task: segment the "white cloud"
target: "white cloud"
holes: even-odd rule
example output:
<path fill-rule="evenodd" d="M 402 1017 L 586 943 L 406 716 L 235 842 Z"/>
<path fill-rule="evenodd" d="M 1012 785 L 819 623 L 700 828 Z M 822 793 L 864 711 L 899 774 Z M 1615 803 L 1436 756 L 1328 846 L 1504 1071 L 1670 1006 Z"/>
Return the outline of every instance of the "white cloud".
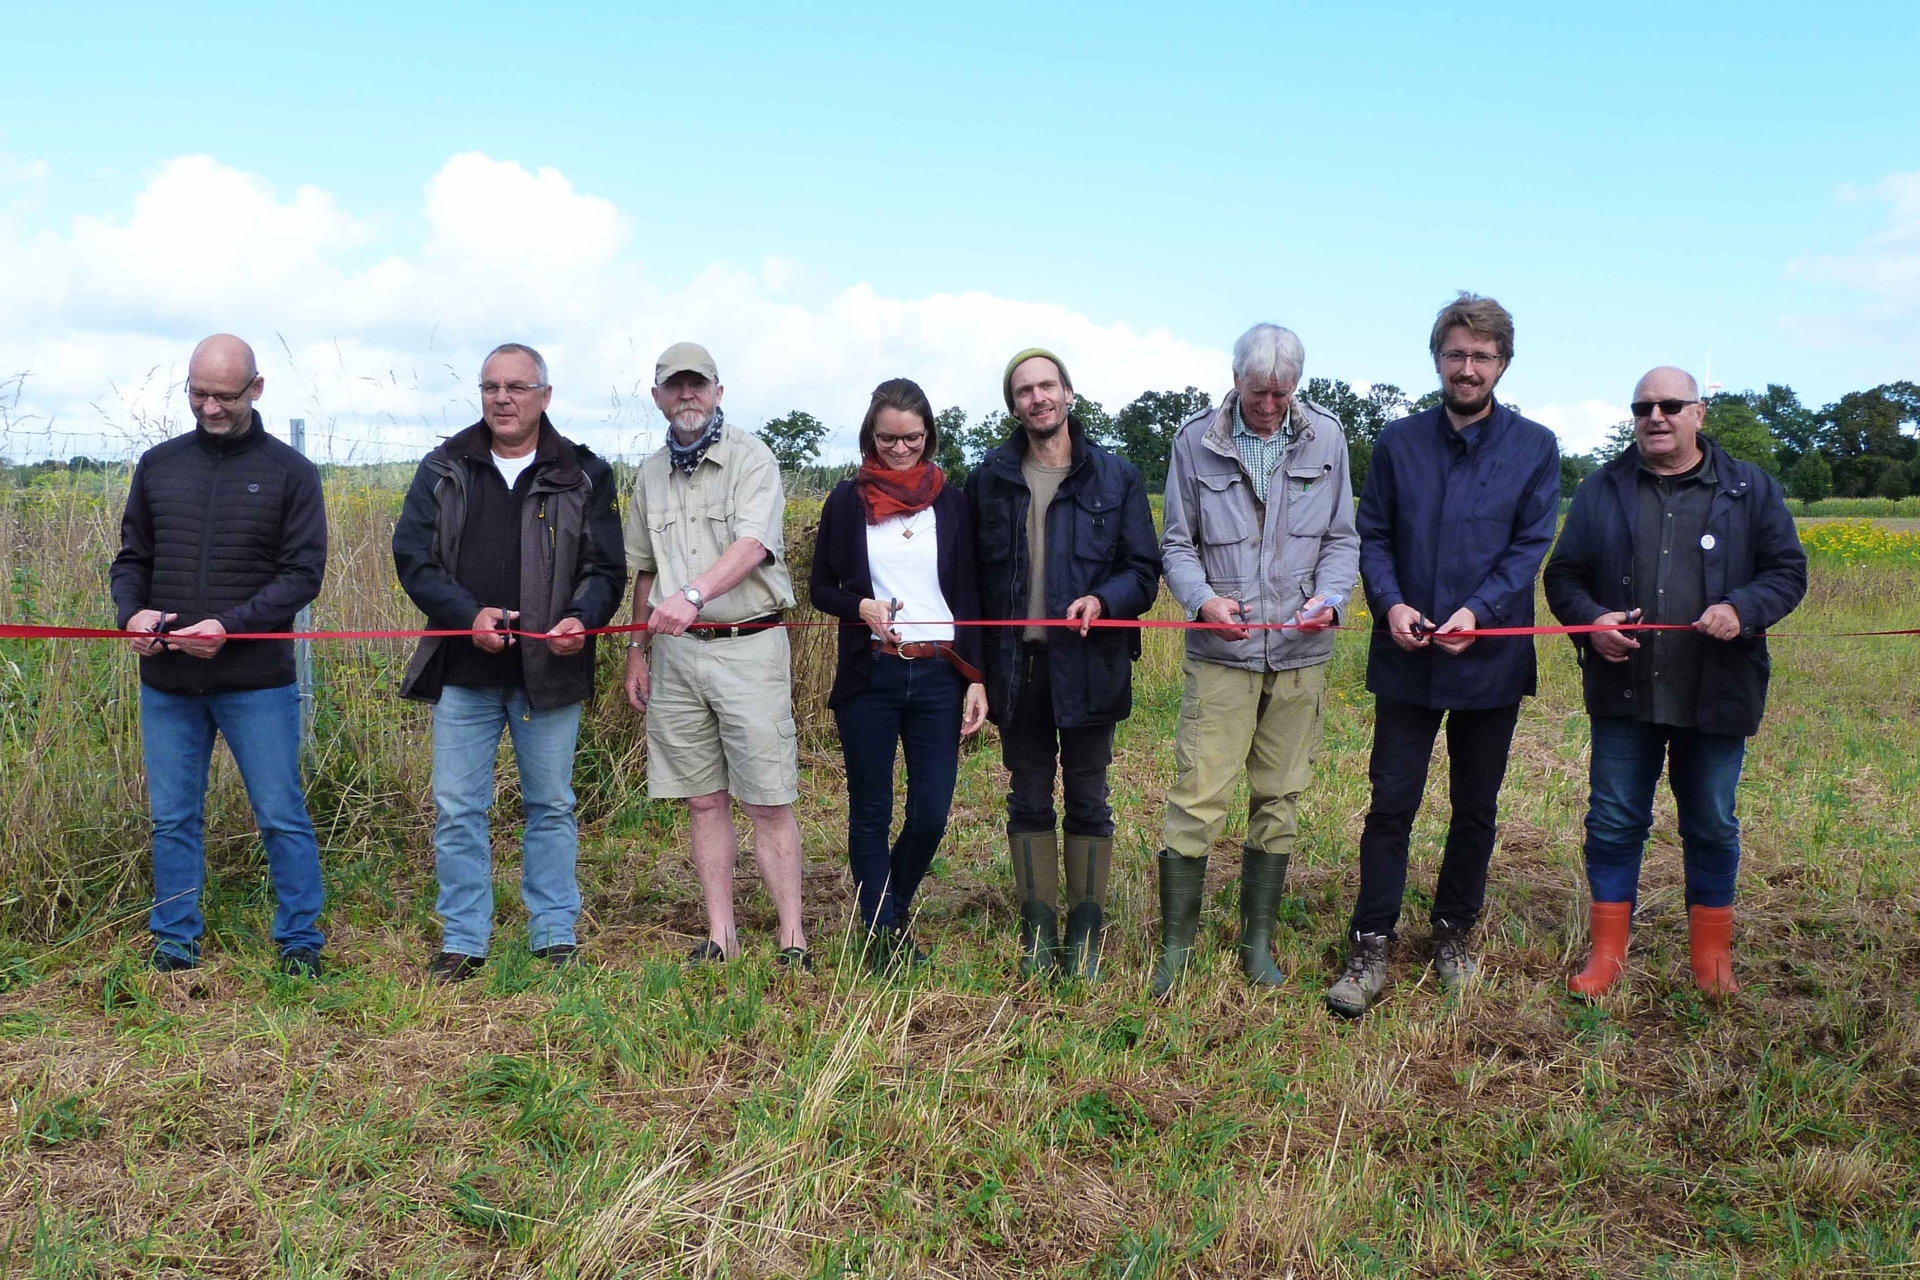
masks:
<path fill-rule="evenodd" d="M 1920 350 L 1915 338 L 1916 323 L 1920 321 L 1920 171 L 1891 175 L 1866 191 L 1847 183 L 1836 195 L 1843 206 L 1878 201 L 1888 208 L 1883 228 L 1861 240 L 1850 253 L 1806 255 L 1789 263 L 1788 274 L 1806 279 L 1847 286 L 1872 296 L 1854 317 L 1787 317 L 1782 326 L 1812 346 L 1838 346 L 1865 336 L 1889 338 L 1905 348 Z"/>
<path fill-rule="evenodd" d="M 262 409 L 274 423 L 299 415 L 342 456 L 408 456 L 475 416 L 468 390 L 485 349 L 508 338 L 540 345 L 554 372 L 557 418 L 597 447 L 628 452 L 656 439 L 658 420 L 644 391 L 656 352 L 683 337 L 707 343 L 721 368 L 733 417 L 749 424 L 796 407 L 851 431 L 874 384 L 893 375 L 916 377 L 939 406 L 957 403 L 976 413 L 996 408 L 1005 356 L 1035 342 L 1058 349 L 1082 391 L 1114 408 L 1146 389 L 1196 385 L 1219 392 L 1229 379 L 1227 354 L 1119 322 L 1103 324 L 1059 304 L 1012 300 L 974 291 L 898 299 L 856 282 L 812 306 L 785 300 L 784 290 L 808 271 L 803 264 L 770 257 L 752 271 L 717 263 L 682 285 L 650 278 L 628 248 L 645 237 L 611 201 L 577 191 L 562 173 L 466 153 L 453 157 L 425 184 L 419 228 L 383 228 L 340 207 L 327 191 L 304 185 L 284 199 L 262 181 L 200 155 L 165 163 L 123 214 L 76 217 L 67 233 L 27 235 L 0 221 L 0 331 L 12 372 L 31 371 L 20 409 L 80 436 L 106 419 L 128 427 L 160 413 L 184 414 L 176 390 L 194 339 L 224 328 L 253 340 L 269 382 Z M 378 256 L 381 245 L 409 238 L 419 249 Z"/>
<path fill-rule="evenodd" d="M 1588 452 L 1603 443 L 1611 429 L 1629 416 L 1626 407 L 1596 398 L 1583 400 L 1573 404 L 1522 405 L 1525 415 L 1552 429 L 1559 438 L 1562 450 L 1567 453 Z"/>

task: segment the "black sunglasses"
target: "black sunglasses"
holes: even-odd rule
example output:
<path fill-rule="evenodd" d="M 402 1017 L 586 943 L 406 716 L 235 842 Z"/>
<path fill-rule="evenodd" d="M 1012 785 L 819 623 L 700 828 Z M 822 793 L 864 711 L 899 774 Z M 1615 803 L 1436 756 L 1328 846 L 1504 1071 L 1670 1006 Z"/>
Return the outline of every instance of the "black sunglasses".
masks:
<path fill-rule="evenodd" d="M 1649 419 L 1656 405 L 1665 416 L 1672 417 L 1687 407 L 1701 402 L 1697 400 L 1664 399 L 1655 401 L 1637 401 L 1630 404 L 1630 411 L 1636 419 Z"/>

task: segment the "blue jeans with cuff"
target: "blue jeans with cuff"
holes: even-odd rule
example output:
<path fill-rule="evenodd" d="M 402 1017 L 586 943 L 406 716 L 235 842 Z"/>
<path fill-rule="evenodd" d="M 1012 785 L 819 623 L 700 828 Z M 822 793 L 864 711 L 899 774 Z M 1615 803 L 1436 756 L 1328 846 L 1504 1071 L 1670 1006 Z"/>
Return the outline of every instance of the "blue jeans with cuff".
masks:
<path fill-rule="evenodd" d="M 519 773 L 524 817 L 522 899 L 528 913 L 529 945 L 535 949 L 576 942 L 575 923 L 581 906 L 576 877 L 577 833 L 571 776 L 582 704 L 541 711 L 532 708 L 523 689 L 447 685 L 433 711 L 433 792 L 437 815 L 434 837 L 438 894 L 436 910 L 444 922 L 442 951 L 478 957 L 487 956 L 494 909 L 489 812 L 494 798 L 496 757 L 503 728 L 510 736 Z"/>
<path fill-rule="evenodd" d="M 956 778 L 966 680 L 943 658 L 908 659 L 875 653 L 870 688 L 834 709 L 845 759 L 848 793 L 848 855 L 863 921 L 869 929 L 906 924 L 910 916 L 912 900 L 945 835 Z M 905 817 L 899 834 L 889 846 L 897 746 L 904 749 L 907 778 Z"/>
<path fill-rule="evenodd" d="M 306 807 L 299 769 L 300 712 L 297 686 L 189 695 L 140 686 L 143 755 L 150 800 L 154 901 L 147 924 L 160 949 L 197 960 L 205 927 L 200 902 L 205 876 L 203 824 L 211 756 L 216 735 L 224 739 L 239 768 L 268 861 L 277 902 L 271 935 L 281 951 L 304 949 L 319 952 L 326 941 L 316 925 L 325 899 L 316 837 Z"/>
<path fill-rule="evenodd" d="M 1747 741 L 1742 736 L 1710 734 L 1622 717 L 1592 718 L 1589 809 L 1586 821 L 1585 861 L 1594 902 L 1636 902 L 1643 850 L 1653 822 L 1654 793 L 1664 767 L 1676 802 L 1685 873 L 1685 902 L 1689 906 L 1723 907 L 1733 903 L 1740 850 L 1735 801 Z"/>

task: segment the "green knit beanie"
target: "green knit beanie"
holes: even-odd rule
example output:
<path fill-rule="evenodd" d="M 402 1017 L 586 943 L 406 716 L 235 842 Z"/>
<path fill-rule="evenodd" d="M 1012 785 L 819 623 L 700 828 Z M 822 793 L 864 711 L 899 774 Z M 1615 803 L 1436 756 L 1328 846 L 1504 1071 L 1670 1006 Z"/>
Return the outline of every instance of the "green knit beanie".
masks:
<path fill-rule="evenodd" d="M 1071 378 L 1062 360 L 1053 352 L 1043 348 L 1033 347 L 1017 352 L 1008 363 L 1003 376 L 1003 394 L 1009 413 L 1014 412 L 1014 405 L 1011 384 L 1012 375 L 1017 367 L 1028 359 L 1042 357 L 1052 361 L 1059 371 L 1064 390 L 1070 397 L 1072 393 Z"/>

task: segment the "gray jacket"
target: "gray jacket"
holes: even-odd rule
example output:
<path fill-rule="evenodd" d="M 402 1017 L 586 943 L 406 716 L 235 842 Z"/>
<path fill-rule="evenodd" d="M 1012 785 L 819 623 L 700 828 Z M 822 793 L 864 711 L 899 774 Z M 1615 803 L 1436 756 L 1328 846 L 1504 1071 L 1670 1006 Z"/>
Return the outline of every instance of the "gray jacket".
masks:
<path fill-rule="evenodd" d="M 1251 479 L 1231 439 L 1235 393 L 1184 423 L 1174 439 L 1165 496 L 1162 559 L 1168 588 L 1191 620 L 1207 600 L 1217 596 L 1240 601 L 1243 617 L 1252 622 L 1287 622 L 1314 595 L 1352 600 L 1358 578 L 1359 547 L 1346 441 L 1338 419 L 1320 406 L 1296 399 L 1291 410 L 1298 433 L 1270 478 L 1267 503 L 1256 501 Z M 1185 651 L 1196 660 L 1249 670 L 1292 670 L 1328 661 L 1333 647 L 1333 632 L 1256 631 L 1245 641 L 1230 641 L 1216 631 L 1188 631 Z M 1344 619 L 1348 602 L 1336 609 Z"/>

